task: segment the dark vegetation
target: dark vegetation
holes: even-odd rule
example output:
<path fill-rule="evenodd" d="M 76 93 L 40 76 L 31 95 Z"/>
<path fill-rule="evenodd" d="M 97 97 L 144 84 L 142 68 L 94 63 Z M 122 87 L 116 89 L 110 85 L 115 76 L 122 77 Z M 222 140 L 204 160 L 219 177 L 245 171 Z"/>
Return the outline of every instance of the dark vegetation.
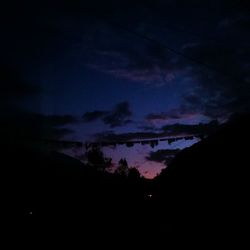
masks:
<path fill-rule="evenodd" d="M 87 156 L 88 161 L 86 165 L 75 159 L 60 153 L 39 149 L 6 143 L 3 152 L 3 177 L 8 201 L 3 204 L 8 210 L 9 214 L 7 226 L 19 234 L 42 236 L 49 234 L 60 237 L 80 236 L 81 241 L 87 241 L 91 235 L 96 239 L 102 238 L 123 240 L 127 242 L 133 238 L 145 243 L 149 241 L 164 241 L 168 243 L 177 239 L 186 239 L 196 242 L 199 238 L 206 242 L 212 242 L 216 239 L 236 239 L 245 237 L 247 232 L 244 227 L 248 225 L 249 203 L 248 199 L 249 193 L 249 155 L 250 123 L 249 114 L 233 118 L 228 124 L 222 125 L 218 131 L 191 147 L 179 152 L 168 168 L 153 180 L 147 180 L 141 177 L 135 168 L 129 168 L 126 159 L 121 159 L 117 171 L 113 174 L 106 171 L 110 166 L 111 160 L 104 157 L 98 148 L 90 150 Z"/>

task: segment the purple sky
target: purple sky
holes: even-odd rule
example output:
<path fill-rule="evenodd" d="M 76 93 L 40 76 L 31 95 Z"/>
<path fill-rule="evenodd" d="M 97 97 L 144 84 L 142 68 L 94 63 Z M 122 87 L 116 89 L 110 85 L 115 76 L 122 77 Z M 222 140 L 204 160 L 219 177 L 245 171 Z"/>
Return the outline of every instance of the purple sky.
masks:
<path fill-rule="evenodd" d="M 66 1 L 39 1 L 34 6 L 30 1 L 19 6 L 11 5 L 5 10 L 6 26 L 2 33 L 2 57 L 1 67 L 3 88 L 2 101 L 8 107 L 5 112 L 19 118 L 23 116 L 23 122 L 18 125 L 28 128 L 28 119 L 32 119 L 33 124 L 43 124 L 41 134 L 47 138 L 51 138 L 83 141 L 95 141 L 102 135 L 118 135 L 122 138 L 137 139 L 140 132 L 151 138 L 150 133 L 174 135 L 196 133 L 198 123 L 208 123 L 213 120 L 223 121 L 236 112 L 249 110 L 250 59 L 249 34 L 250 20 L 247 12 L 249 5 L 243 1 L 232 3 L 228 1 L 191 1 L 178 0 L 160 1 L 93 1 L 89 4 L 85 1 L 74 3 Z M 150 152 L 165 149 L 185 148 L 194 142 L 180 141 L 175 145 L 161 144 L 152 150 L 149 146 L 136 146 L 132 148 L 120 147 L 113 150 L 105 148 L 104 152 L 116 162 L 122 157 L 127 158 L 130 166 L 136 166 L 146 177 L 152 177 L 165 166 L 163 162 L 147 160 Z M 187 124 L 190 126 L 178 128 L 165 126 L 175 124 Z"/>

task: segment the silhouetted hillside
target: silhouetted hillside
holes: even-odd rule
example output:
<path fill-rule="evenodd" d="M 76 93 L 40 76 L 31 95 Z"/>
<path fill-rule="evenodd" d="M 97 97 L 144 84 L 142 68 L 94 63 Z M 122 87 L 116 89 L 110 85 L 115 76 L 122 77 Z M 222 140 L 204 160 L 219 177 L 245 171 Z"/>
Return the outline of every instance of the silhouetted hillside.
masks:
<path fill-rule="evenodd" d="M 5 163 L 3 167 L 6 171 L 5 179 L 7 184 L 5 189 L 8 202 L 5 203 L 8 207 L 9 216 L 8 225 L 18 231 L 18 234 L 31 235 L 35 232 L 50 234 L 73 236 L 77 234 L 83 234 L 82 239 L 87 240 L 91 235 L 96 238 L 113 236 L 122 237 L 126 234 L 127 229 L 129 226 L 131 235 L 135 235 L 144 229 L 147 234 L 147 229 L 143 225 L 148 224 L 149 220 L 144 219 L 149 210 L 145 207 L 147 186 L 149 181 L 137 177 L 133 175 L 126 177 L 99 171 L 92 167 L 87 166 L 73 158 L 56 152 L 52 152 L 13 145 L 7 145 L 4 150 L 4 157 Z M 114 228 L 109 233 L 108 227 Z"/>
<path fill-rule="evenodd" d="M 162 214 L 162 218 L 166 220 L 170 223 L 174 233 L 181 237 L 186 235 L 190 239 L 200 238 L 204 239 L 208 242 L 217 237 L 221 240 L 224 236 L 226 240 L 236 237 L 244 237 L 246 233 L 245 228 L 248 224 L 249 204 L 248 206 L 249 186 L 249 169 L 250 161 L 249 157 L 250 153 L 248 144 L 250 139 L 250 115 L 234 117 L 231 121 L 223 125 L 216 133 L 194 145 L 180 152 L 169 167 L 163 171 L 155 180 L 157 206 L 161 208 Z"/>

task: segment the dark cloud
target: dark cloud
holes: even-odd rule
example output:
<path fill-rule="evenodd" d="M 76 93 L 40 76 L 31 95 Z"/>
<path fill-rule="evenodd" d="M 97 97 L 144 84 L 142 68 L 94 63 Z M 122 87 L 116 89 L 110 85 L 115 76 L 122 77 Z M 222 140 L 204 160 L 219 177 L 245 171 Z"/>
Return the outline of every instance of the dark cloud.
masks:
<path fill-rule="evenodd" d="M 99 133 L 95 135 L 97 141 L 106 142 L 116 142 L 131 141 L 135 140 L 154 139 L 158 139 L 160 138 L 176 136 L 176 137 L 180 136 L 195 135 L 206 135 L 211 133 L 215 131 L 219 128 L 219 124 L 216 120 L 206 124 L 201 123 L 196 125 L 176 124 L 170 125 L 166 125 L 161 128 L 161 132 L 141 132 L 127 133 L 123 133 L 117 134 L 111 131 L 104 133 Z"/>
<path fill-rule="evenodd" d="M 160 0 L 152 1 L 118 1 L 94 1 L 90 3 L 66 1 L 61 2 L 38 1 L 39 10 L 35 5 L 30 4 L 35 10 L 31 13 L 25 4 L 15 7 L 10 4 L 8 12 L 11 16 L 8 20 L 13 20 L 14 25 L 10 24 L 2 36 L 6 46 L 13 49 L 3 51 L 7 58 L 16 56 L 19 62 L 26 60 L 43 63 L 54 57 L 60 58 L 59 54 L 74 47 L 72 54 L 80 55 L 84 59 L 81 63 L 100 71 L 135 82 L 139 82 L 156 86 L 165 86 L 169 84 L 176 84 L 177 80 L 187 77 L 193 82 L 193 89 L 183 87 L 184 95 L 183 103 L 191 112 L 195 111 L 213 118 L 225 117 L 234 112 L 250 110 L 249 86 L 250 76 L 249 60 L 250 56 L 249 43 L 249 1 L 229 1 L 223 0 L 214 2 L 208 1 L 164 1 Z M 106 116 L 103 121 L 112 127 L 128 123 L 129 119 L 120 118 L 115 113 Z M 35 91 L 22 84 L 23 89 L 16 91 L 22 96 L 24 92 Z M 96 120 L 99 114 L 88 114 L 85 118 L 86 123 L 90 119 Z M 158 114 L 158 118 L 167 119 L 167 113 Z M 151 39 L 143 39 L 136 34 L 141 34 Z M 6 89 L 2 93 L 10 91 Z M 17 43 L 15 37 L 19 38 Z"/>
<path fill-rule="evenodd" d="M 36 85 L 28 82 L 20 71 L 8 65 L 0 65 L 0 98 L 1 103 L 0 108 L 1 114 L 0 118 L 1 130 L 0 132 L 2 141 L 15 145 L 15 143 L 24 143 L 44 139 L 60 139 L 74 132 L 69 126 L 80 121 L 77 118 L 70 115 L 46 115 L 38 113 L 33 113 L 24 109 L 18 105 L 23 101 L 32 100 L 31 104 L 33 109 L 35 105 L 41 105 L 39 98 L 44 92 L 40 85 Z"/>
<path fill-rule="evenodd" d="M 117 134 L 112 132 L 108 132 L 106 133 L 100 133 L 95 135 L 97 141 L 114 142 L 120 142 L 134 140 L 138 140 L 149 139 L 158 138 L 166 136 L 166 133 L 162 133 L 146 132 L 125 133 Z"/>
<path fill-rule="evenodd" d="M 181 104 L 178 108 L 172 109 L 166 112 L 155 113 L 151 113 L 145 116 L 145 120 L 150 123 L 153 123 L 158 121 L 162 121 L 166 122 L 170 121 L 183 119 L 187 119 L 187 120 L 199 115 L 201 114 L 196 110 L 192 109 L 191 109 L 188 107 L 186 103 L 185 104 Z M 188 101 L 190 98 L 187 97 Z"/>
<path fill-rule="evenodd" d="M 163 112 L 161 113 L 152 113 L 148 114 L 145 118 L 147 118 L 145 119 L 149 121 L 156 120 L 165 120 L 169 118 L 169 115 L 167 113 L 163 113 Z"/>
<path fill-rule="evenodd" d="M 37 147 L 44 149 L 62 150 L 61 149 L 69 146 L 65 144 L 60 145 L 56 144 L 55 145 L 44 143 L 44 140 L 59 140 L 75 132 L 70 126 L 79 122 L 79 119 L 71 115 L 46 115 L 38 113 L 34 113 L 24 110 L 24 108 L 19 107 L 20 101 L 32 98 L 37 99 L 42 92 L 42 89 L 36 85 L 33 85 L 23 81 L 23 77 L 15 71 L 1 68 L 2 70 L 0 77 L 1 81 L 0 93 L 1 101 L 0 109 L 1 113 L 0 119 L 1 131 L 0 131 L 2 142 L 15 148 L 15 145 L 34 148 Z"/>
<path fill-rule="evenodd" d="M 34 113 L 27 111 L 22 107 L 18 106 L 24 101 L 36 100 L 37 102 L 31 102 L 32 108 L 36 105 L 42 105 L 39 101 L 40 95 L 45 93 L 44 92 L 40 85 L 32 84 L 25 80 L 25 78 L 20 71 L 8 65 L 0 65 L 0 108 L 1 114 L 0 119 L 1 129 L 0 131 L 2 142 L 12 146 L 19 145 L 33 147 L 37 146 L 42 147 L 48 147 L 40 143 L 44 139 L 61 139 L 74 132 L 69 126 L 78 122 L 78 119 L 70 115 L 45 115 L 38 113 Z"/>
<path fill-rule="evenodd" d="M 93 122 L 98 120 L 102 120 L 104 124 L 108 125 L 111 128 L 119 127 L 127 124 L 133 122 L 129 119 L 132 115 L 132 113 L 130 109 L 129 104 L 128 102 L 121 102 L 116 105 L 111 111 L 104 111 L 98 110 L 91 112 L 86 112 L 83 116 L 83 121 L 86 122 Z"/>
<path fill-rule="evenodd" d="M 143 125 L 136 127 L 140 130 L 145 131 L 149 131 L 154 132 L 152 131 L 157 131 L 157 128 L 154 126 Z"/>
<path fill-rule="evenodd" d="M 135 82 L 158 87 L 164 86 L 175 80 L 177 75 L 181 73 L 185 74 L 187 66 L 177 60 L 175 55 L 174 55 L 162 48 L 149 42 L 145 42 L 139 40 L 135 42 L 131 48 L 124 46 L 124 42 L 130 43 L 132 39 L 120 34 L 120 39 L 115 37 L 116 42 L 112 48 L 103 48 L 97 49 L 95 53 L 98 60 L 92 58 L 92 60 L 96 62 L 90 62 L 89 66 L 95 69 L 116 76 L 114 77 L 123 78 Z"/>
<path fill-rule="evenodd" d="M 189 117 L 189 116 L 193 114 L 189 114 L 181 113 L 180 110 L 176 109 L 172 110 L 168 111 L 170 112 L 153 113 L 148 114 L 145 118 L 147 121 L 151 122 L 159 120 L 165 121 L 170 120 L 180 119 Z"/>
<path fill-rule="evenodd" d="M 86 112 L 83 116 L 83 121 L 86 122 L 92 122 L 98 120 L 102 118 L 106 115 L 107 115 L 108 112 L 106 111 L 102 111 L 97 110 L 90 112 Z"/>
<path fill-rule="evenodd" d="M 128 102 L 121 102 L 115 106 L 114 110 L 112 111 L 107 115 L 103 118 L 103 122 L 108 125 L 112 128 L 122 126 L 127 124 L 131 122 L 132 121 L 127 118 L 130 118 L 132 115 L 132 111 L 131 113 L 130 108 Z"/>
<path fill-rule="evenodd" d="M 34 126 L 34 127 L 33 131 L 38 130 L 36 131 L 40 132 L 41 137 L 48 138 L 53 138 L 58 139 L 62 138 L 67 135 L 72 133 L 74 131 L 68 127 L 65 127 L 65 126 L 74 124 L 78 122 L 78 119 L 70 115 L 47 115 L 35 114 L 31 114 L 26 122 L 30 122 L 28 123 Z"/>
<path fill-rule="evenodd" d="M 233 4 L 223 1 L 215 4 L 217 12 L 209 2 L 187 4 L 183 1 L 174 2 L 170 1 L 163 3 L 157 0 L 146 19 L 138 17 L 145 15 L 147 7 L 143 6 L 144 10 L 139 12 L 137 21 L 127 29 L 137 34 L 143 34 L 158 42 L 149 42 L 132 35 L 127 37 L 120 29 L 106 30 L 112 37 L 116 34 L 113 40 L 114 46 L 108 46 L 106 40 L 95 49 L 96 56 L 99 60 L 94 59 L 90 65 L 97 69 L 121 78 L 125 78 L 131 81 L 140 82 L 157 86 L 164 86 L 170 83 L 174 84 L 178 76 L 182 79 L 189 78 L 193 83 L 193 89 L 183 89 L 184 95 L 183 103 L 191 113 L 195 111 L 211 118 L 224 118 L 237 111 L 246 111 L 250 109 L 249 92 L 250 94 L 249 83 L 250 79 L 249 60 L 250 55 L 249 44 L 250 37 L 248 30 L 250 20 L 241 4 Z M 148 21 L 153 15 L 153 9 L 160 17 L 163 10 L 169 12 L 169 16 L 159 22 L 161 18 L 157 17 L 152 22 Z M 147 118 L 155 118 L 164 120 L 170 118 L 169 112 L 152 115 Z M 168 18 L 172 20 L 178 28 L 159 29 L 159 25 L 168 27 Z M 173 13 L 182 9 L 181 16 L 178 21 L 171 13 L 171 8 Z M 118 17 L 118 23 L 127 27 L 130 22 Z M 124 40 L 129 44 L 133 39 L 133 46 L 124 46 Z M 111 14 L 113 20 L 117 21 L 115 14 Z M 200 10 L 194 13 L 194 6 Z M 188 13 L 193 13 L 192 19 Z M 173 116 L 179 116 L 178 111 Z"/>
<path fill-rule="evenodd" d="M 182 135 L 188 134 L 192 135 L 205 134 L 209 134 L 214 131 L 218 129 L 219 125 L 218 121 L 214 120 L 206 124 L 202 123 L 195 125 L 180 124 L 166 125 L 162 127 L 162 130 L 166 132 L 167 134 L 172 135 Z"/>
<path fill-rule="evenodd" d="M 223 37 L 224 31 L 218 30 L 214 31 L 218 24 L 228 14 L 227 10 L 233 10 L 237 13 L 241 13 L 244 9 L 241 4 L 232 5 L 225 1 L 220 1 L 220 3 L 214 3 L 214 7 L 207 1 L 201 3 L 189 2 L 188 4 L 184 1 L 157 1 L 148 3 L 138 5 L 133 3 L 133 10 L 129 17 L 135 22 L 131 26 L 126 12 L 131 3 L 116 5 L 111 4 L 111 9 L 115 8 L 117 10 L 110 12 L 110 9 L 105 16 L 112 20 L 111 24 L 118 23 L 130 28 L 127 29 L 137 34 L 145 34 L 158 42 L 149 42 L 132 35 L 129 40 L 133 40 L 133 46 L 124 46 L 123 40 L 129 39 L 124 34 L 126 29 L 115 29 L 114 32 L 119 34 L 114 46 L 109 47 L 100 45 L 96 52 L 104 60 L 99 60 L 99 63 L 92 63 L 98 69 L 114 75 L 134 81 L 148 83 L 160 86 L 164 85 L 176 78 L 176 75 L 183 74 L 190 66 L 201 69 L 195 62 L 205 62 L 203 63 L 222 72 L 221 63 L 227 64 L 228 55 L 234 57 L 237 45 L 240 41 L 234 42 L 238 38 L 232 30 Z M 178 28 L 170 30 L 160 31 L 159 27 L 169 23 L 169 18 L 174 23 L 181 23 L 182 31 L 186 28 L 191 32 L 178 32 Z M 203 39 L 204 30 L 216 33 L 214 37 L 219 40 L 212 43 Z M 237 33 L 241 33 L 242 38 L 241 27 L 246 27 L 248 23 L 247 17 L 242 21 L 238 22 Z M 175 47 L 171 40 L 182 40 L 179 44 L 180 48 Z M 230 42 L 225 39 L 229 33 L 234 36 L 234 40 Z M 236 21 L 228 21 L 226 27 L 235 25 Z M 192 33 L 199 34 L 199 39 L 192 37 Z M 188 72 L 190 77 L 195 77 L 192 72 Z M 180 53 L 186 55 L 185 61 Z M 166 35 L 169 42 L 164 42 Z M 180 51 L 178 55 L 172 51 Z M 200 46 L 190 46 L 190 44 L 194 44 Z M 195 32 L 190 26 L 196 28 Z M 195 59 L 190 61 L 187 57 Z M 106 40 L 102 43 L 107 44 Z M 192 12 L 192 18 L 189 17 Z M 249 43 L 245 42 L 246 46 Z M 193 11 L 197 9 L 200 11 Z M 166 44 L 167 46 L 160 46 Z"/>
<path fill-rule="evenodd" d="M 166 80 L 170 79 L 172 74 L 171 70 L 172 66 L 168 63 L 166 52 L 161 48 L 150 43 L 145 45 L 140 40 L 136 41 L 114 25 L 108 20 L 115 20 L 123 23 L 125 21 L 133 24 L 133 19 L 139 15 L 145 20 L 145 16 L 148 6 L 144 7 L 141 3 L 132 1 L 119 1 L 119 4 L 113 1 L 109 1 L 104 3 L 97 1 L 82 4 L 78 0 L 76 4 L 68 1 L 59 4 L 51 3 L 47 4 L 42 1 L 39 5 L 39 15 L 34 16 L 25 7 L 26 4 L 19 6 L 19 11 L 23 14 L 21 19 L 16 18 L 13 9 L 10 13 L 13 15 L 14 25 L 8 29 L 13 30 L 17 33 L 23 33 L 19 38 L 19 43 L 14 45 L 14 53 L 21 58 L 41 59 L 40 61 L 45 62 L 53 57 L 57 56 L 64 51 L 68 51 L 72 42 L 75 44 L 81 43 L 80 54 L 84 56 L 84 63 L 99 70 L 124 78 L 146 83 L 164 84 Z M 5 36 L 10 37 L 15 40 L 11 32 Z M 163 72 L 163 68 L 168 69 L 169 75 Z M 129 42 L 131 46 L 126 46 Z M 38 7 L 33 6 L 35 10 Z"/>
<path fill-rule="evenodd" d="M 8 141 L 19 140 L 26 141 L 37 139 L 61 139 L 65 136 L 70 134 L 74 132 L 69 126 L 74 124 L 79 121 L 75 117 L 68 115 L 62 115 L 64 116 L 56 115 L 46 115 L 35 113 L 31 113 L 19 110 L 13 110 L 1 116 L 1 130 L 2 138 L 4 138 Z"/>
<path fill-rule="evenodd" d="M 155 151 L 150 152 L 148 156 L 147 155 L 146 160 L 168 164 L 176 155 L 180 150 L 178 149 L 165 149 L 161 150 Z"/>
<path fill-rule="evenodd" d="M 249 61 L 250 51 L 249 44 L 250 38 L 249 33 L 243 32 L 250 23 L 250 18 L 243 15 L 243 16 L 225 19 L 219 23 L 219 27 L 218 38 L 215 40 L 202 42 L 193 46 L 188 46 L 183 49 L 183 53 L 197 59 L 209 66 L 202 69 L 197 67 L 193 67 L 190 73 L 192 77 L 196 82 L 196 87 L 188 96 L 184 97 L 185 101 L 191 110 L 195 108 L 207 115 L 213 118 L 226 117 L 235 112 L 246 111 L 250 110 L 249 94 L 250 92 L 250 75 L 249 71 L 250 67 Z"/>
<path fill-rule="evenodd" d="M 12 67 L 4 65 L 0 65 L 0 101 L 1 103 L 0 108 L 1 114 L 0 118 L 1 130 L 1 134 L 3 141 L 9 141 L 14 144 L 17 141 L 33 140 L 35 138 L 61 138 L 64 136 L 73 132 L 72 130 L 63 126 L 75 123 L 77 119 L 69 115 L 60 116 L 62 115 L 44 115 L 37 113 L 31 113 L 18 106 L 22 101 L 26 101 L 32 99 L 38 99 L 43 92 L 42 88 L 38 85 L 35 85 L 25 81 L 21 72 Z M 38 104 L 32 103 L 33 107 Z"/>

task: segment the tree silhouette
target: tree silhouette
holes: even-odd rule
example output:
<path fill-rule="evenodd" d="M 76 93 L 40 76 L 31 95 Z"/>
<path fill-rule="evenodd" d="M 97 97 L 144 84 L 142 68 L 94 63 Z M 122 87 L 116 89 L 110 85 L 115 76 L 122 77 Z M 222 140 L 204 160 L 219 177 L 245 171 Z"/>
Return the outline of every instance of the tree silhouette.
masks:
<path fill-rule="evenodd" d="M 109 170 L 112 166 L 112 158 L 108 158 L 104 156 L 103 152 L 101 151 L 99 147 L 92 147 L 91 149 L 86 152 L 87 164 L 90 166 L 95 168 L 100 171 L 105 171 Z"/>
<path fill-rule="evenodd" d="M 117 174 L 121 176 L 128 176 L 129 170 L 128 164 L 126 159 L 121 158 L 119 162 L 119 164 L 115 172 Z"/>
<path fill-rule="evenodd" d="M 136 180 L 140 179 L 141 176 L 140 173 L 137 168 L 133 167 L 131 167 L 130 169 L 129 167 L 128 178 L 132 180 Z"/>

